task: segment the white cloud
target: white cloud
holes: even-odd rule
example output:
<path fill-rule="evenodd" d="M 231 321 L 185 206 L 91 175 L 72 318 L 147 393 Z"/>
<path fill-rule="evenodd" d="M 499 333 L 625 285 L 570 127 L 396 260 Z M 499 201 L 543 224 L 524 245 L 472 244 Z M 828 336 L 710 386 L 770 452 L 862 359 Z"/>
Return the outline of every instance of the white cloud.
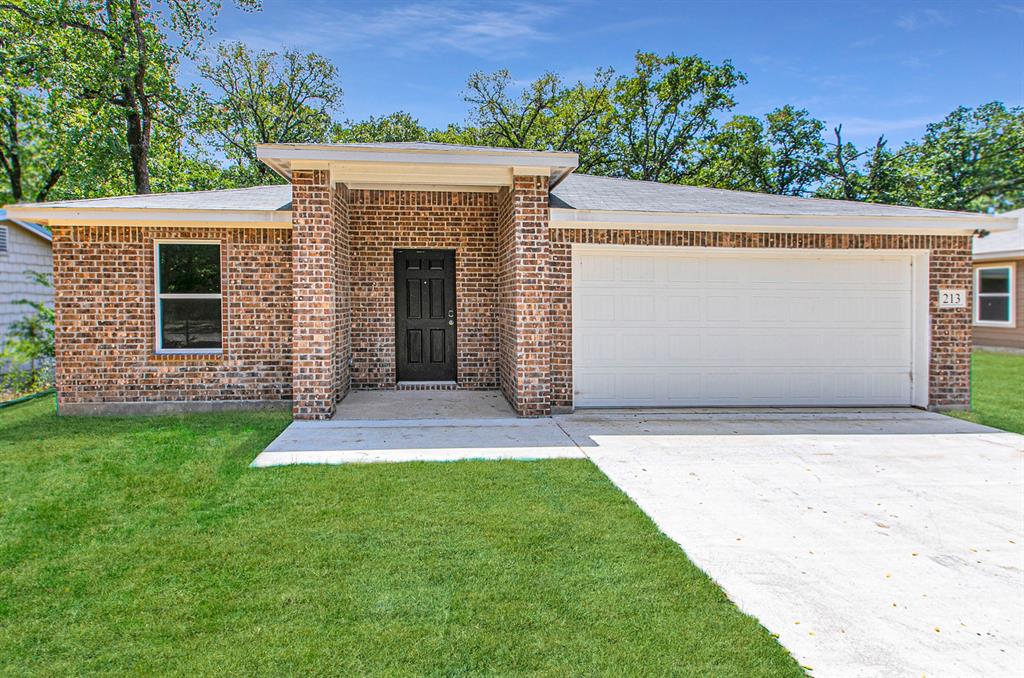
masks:
<path fill-rule="evenodd" d="M 900 16 L 894 22 L 897 27 L 907 31 L 914 31 L 920 28 L 935 26 L 949 26 L 953 25 L 952 19 L 943 11 L 933 8 L 926 8 L 924 9 Z"/>
<path fill-rule="evenodd" d="M 374 49 L 390 56 L 408 56 L 438 51 L 464 52 L 475 56 L 500 58 L 520 53 L 539 43 L 553 41 L 556 37 L 544 29 L 543 23 L 562 12 L 557 6 L 532 2 L 512 3 L 503 8 L 486 8 L 460 0 L 451 2 L 420 2 L 402 6 L 352 11 L 348 9 L 334 13 L 320 8 L 294 14 L 294 25 L 300 28 L 280 30 L 271 36 L 246 32 L 239 33 L 231 37 L 265 49 L 274 49 L 283 44 L 307 50 L 322 51 Z"/>
<path fill-rule="evenodd" d="M 844 135 L 857 137 L 874 137 L 913 130 L 923 130 L 926 125 L 941 119 L 944 114 L 934 114 L 930 115 L 898 118 L 880 118 L 836 115 L 826 116 L 827 120 L 834 121 L 832 126 L 842 123 Z"/>

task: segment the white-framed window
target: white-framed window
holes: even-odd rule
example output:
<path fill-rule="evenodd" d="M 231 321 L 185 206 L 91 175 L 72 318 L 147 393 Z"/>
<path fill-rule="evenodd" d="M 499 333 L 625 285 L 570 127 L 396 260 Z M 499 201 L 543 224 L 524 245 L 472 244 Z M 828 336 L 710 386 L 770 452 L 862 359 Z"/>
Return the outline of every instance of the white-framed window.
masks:
<path fill-rule="evenodd" d="M 156 332 L 156 353 L 220 353 L 222 349 L 222 300 L 220 243 L 216 241 L 177 240 L 155 242 Z"/>
<path fill-rule="evenodd" d="M 1012 265 L 1002 265 L 980 266 L 975 269 L 974 323 L 978 325 L 1005 326 L 1014 326 L 1014 271 Z"/>

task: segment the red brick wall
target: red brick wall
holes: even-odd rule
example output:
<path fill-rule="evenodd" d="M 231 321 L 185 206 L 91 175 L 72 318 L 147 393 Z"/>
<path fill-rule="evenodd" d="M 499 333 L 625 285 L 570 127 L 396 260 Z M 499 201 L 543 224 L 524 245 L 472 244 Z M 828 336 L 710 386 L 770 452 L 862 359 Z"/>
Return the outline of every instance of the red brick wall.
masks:
<path fill-rule="evenodd" d="M 549 328 L 551 309 L 549 299 L 552 289 L 551 276 L 555 274 L 550 265 L 548 178 L 541 176 L 515 176 L 512 189 L 502 193 L 498 240 L 499 260 L 498 267 L 500 316 L 499 327 L 501 389 L 516 411 L 522 416 L 543 416 L 551 413 L 551 358 Z"/>
<path fill-rule="evenodd" d="M 53 241 L 56 326 L 57 382 L 59 405 L 156 401 L 278 401 L 291 399 L 291 326 L 292 320 L 291 231 L 284 229 L 85 226 L 55 226 Z M 222 275 L 223 354 L 217 355 L 155 355 L 155 240 L 190 239 L 217 240 L 221 245 Z"/>
<path fill-rule="evenodd" d="M 329 174 L 328 170 L 294 170 L 292 179 L 293 248 L 292 252 L 293 290 L 293 338 L 292 345 L 294 358 L 292 374 L 293 416 L 298 419 L 323 419 L 332 417 L 336 400 L 335 363 L 336 318 L 335 227 Z"/>
<path fill-rule="evenodd" d="M 349 220 L 351 257 L 353 388 L 394 388 L 396 375 L 395 349 L 394 250 L 405 248 L 455 249 L 456 267 L 457 335 L 457 378 L 460 388 L 489 389 L 497 388 L 496 279 L 496 255 L 497 193 L 350 190 L 349 195 Z"/>
<path fill-rule="evenodd" d="M 351 269 L 348 202 L 348 190 L 343 186 L 338 186 L 333 194 L 334 249 L 335 261 L 335 363 L 334 368 L 335 400 L 342 400 L 349 391 L 351 379 L 350 361 L 351 357 Z"/>
<path fill-rule="evenodd" d="M 938 289 L 944 287 L 971 289 L 971 236 L 926 236 L 835 234 L 755 233 L 691 231 L 580 229 L 555 229 L 551 230 L 552 292 L 552 405 L 556 408 L 572 407 L 572 389 L 571 244 L 579 243 L 666 246 L 818 249 L 905 249 L 930 250 L 929 269 L 931 340 L 929 379 L 929 406 L 935 408 L 968 407 L 970 400 L 971 309 L 938 309 Z"/>
<path fill-rule="evenodd" d="M 512 190 L 503 188 L 499 194 L 499 208 L 497 236 L 496 283 L 496 314 L 498 345 L 498 386 L 510 404 L 516 403 L 517 375 L 515 368 L 514 288 L 514 204 Z"/>

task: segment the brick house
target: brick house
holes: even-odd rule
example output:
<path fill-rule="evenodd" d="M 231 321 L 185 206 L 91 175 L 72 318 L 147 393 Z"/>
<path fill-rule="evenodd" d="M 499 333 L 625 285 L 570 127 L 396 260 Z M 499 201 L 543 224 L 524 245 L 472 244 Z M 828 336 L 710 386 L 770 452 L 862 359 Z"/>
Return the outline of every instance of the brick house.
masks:
<path fill-rule="evenodd" d="M 581 175 L 575 154 L 420 143 L 329 145 L 264 145 L 258 157 L 288 181 L 287 185 L 10 206 L 11 213 L 52 227 L 56 304 L 59 410 L 66 414 L 144 412 L 290 405 L 297 419 L 328 419 L 350 389 L 500 389 L 520 416 L 542 416 L 579 407 L 909 405 L 936 409 L 969 405 L 971 330 L 971 245 L 975 229 L 1004 230 L 1014 221 L 974 214 L 748 193 Z"/>
<path fill-rule="evenodd" d="M 975 239 L 973 249 L 974 271 L 974 294 L 973 333 L 974 345 L 980 348 L 1018 352 L 1024 351 L 1024 208 L 1001 214 L 1005 218 L 1017 219 L 1017 228 Z"/>

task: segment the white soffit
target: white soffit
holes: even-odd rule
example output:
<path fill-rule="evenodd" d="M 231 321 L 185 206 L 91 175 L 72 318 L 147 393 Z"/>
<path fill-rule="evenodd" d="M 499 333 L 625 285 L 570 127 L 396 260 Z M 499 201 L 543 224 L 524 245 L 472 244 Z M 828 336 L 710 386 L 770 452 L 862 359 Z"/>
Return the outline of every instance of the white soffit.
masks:
<path fill-rule="evenodd" d="M 988 215 L 975 215 L 931 217 L 914 217 L 830 215 L 776 215 L 623 211 L 551 208 L 551 228 L 615 228 L 629 230 L 731 230 L 741 232 L 813 232 L 942 235 L 970 235 L 977 230 L 1002 231 L 1013 227 L 1017 221 Z"/>

